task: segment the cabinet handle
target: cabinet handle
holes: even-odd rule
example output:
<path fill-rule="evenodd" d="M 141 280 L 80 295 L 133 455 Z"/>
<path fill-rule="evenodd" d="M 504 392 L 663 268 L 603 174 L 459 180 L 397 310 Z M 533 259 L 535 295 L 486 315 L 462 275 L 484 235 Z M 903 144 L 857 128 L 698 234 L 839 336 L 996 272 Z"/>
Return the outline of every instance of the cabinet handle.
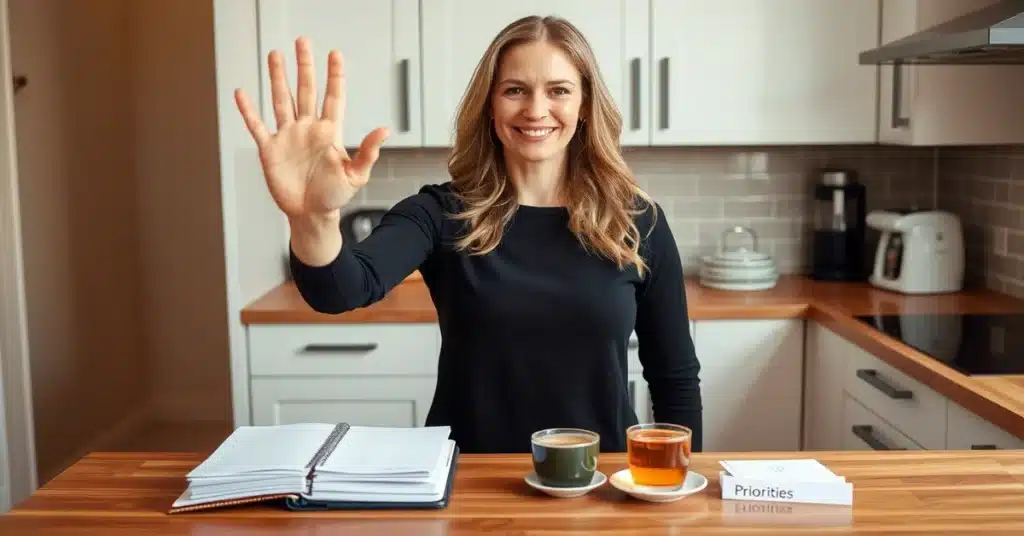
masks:
<path fill-rule="evenodd" d="M 637 349 L 639 345 L 639 344 L 638 340 L 629 339 L 628 344 L 628 348 L 631 349 Z"/>
<path fill-rule="evenodd" d="M 399 89 L 400 93 L 399 112 L 400 132 L 410 132 L 410 86 L 409 59 L 403 59 L 400 61 L 399 76 Z"/>
<path fill-rule="evenodd" d="M 999 450 L 998 446 L 991 444 L 972 444 L 970 448 L 972 450 Z"/>
<path fill-rule="evenodd" d="M 638 130 L 641 126 L 640 112 L 641 102 L 640 88 L 641 82 L 641 69 L 640 58 L 633 58 L 630 63 L 631 116 L 630 125 L 632 130 Z"/>
<path fill-rule="evenodd" d="M 636 411 L 636 380 L 630 380 L 628 386 L 631 410 Z"/>
<path fill-rule="evenodd" d="M 860 369 L 856 371 L 856 375 L 870 385 L 874 387 L 893 399 L 911 399 L 913 396 L 912 391 L 896 388 L 883 381 L 878 375 L 877 371 L 868 369 Z"/>
<path fill-rule="evenodd" d="M 874 436 L 872 426 L 868 425 L 854 425 L 852 428 L 852 432 L 874 450 L 907 450 L 900 447 L 893 447 L 886 444 Z"/>
<path fill-rule="evenodd" d="M 659 62 L 659 93 L 660 97 L 659 110 L 659 129 L 667 129 L 669 126 L 669 57 L 664 57 Z"/>
<path fill-rule="evenodd" d="M 362 353 L 373 351 L 378 347 L 378 343 L 358 343 L 354 344 L 310 344 L 305 346 L 300 353 L 353 353 L 357 352 Z"/>
<path fill-rule="evenodd" d="M 28 82 L 28 78 L 23 75 L 14 75 L 13 78 L 13 85 L 14 93 L 16 94 L 25 87 L 27 86 Z"/>
<path fill-rule="evenodd" d="M 907 128 L 910 124 L 910 119 L 902 116 L 902 88 L 903 82 L 902 78 L 903 68 L 902 62 L 896 60 L 892 65 L 893 72 L 892 87 L 892 108 L 891 127 L 895 129 L 900 128 Z"/>

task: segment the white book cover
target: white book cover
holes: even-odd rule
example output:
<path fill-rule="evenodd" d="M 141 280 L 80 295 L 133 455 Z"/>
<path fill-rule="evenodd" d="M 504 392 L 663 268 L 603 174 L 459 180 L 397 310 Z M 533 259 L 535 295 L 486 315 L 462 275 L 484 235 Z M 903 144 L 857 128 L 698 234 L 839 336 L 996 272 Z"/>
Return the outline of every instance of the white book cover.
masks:
<path fill-rule="evenodd" d="M 733 500 L 841 505 L 848 506 L 853 504 L 853 485 L 841 476 L 835 474 L 817 460 L 809 459 L 798 459 L 794 460 L 724 460 L 719 463 L 725 470 L 720 473 L 720 478 L 723 500 Z"/>

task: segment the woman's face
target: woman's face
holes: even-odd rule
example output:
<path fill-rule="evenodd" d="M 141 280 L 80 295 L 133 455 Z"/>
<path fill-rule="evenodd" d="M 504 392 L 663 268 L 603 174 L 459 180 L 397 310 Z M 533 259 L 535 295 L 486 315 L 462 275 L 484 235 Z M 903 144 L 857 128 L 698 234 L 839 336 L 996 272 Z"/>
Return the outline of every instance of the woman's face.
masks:
<path fill-rule="evenodd" d="M 563 52 L 547 42 L 536 42 L 513 47 L 506 52 L 498 68 L 492 101 L 492 113 L 497 134 L 504 147 L 506 157 L 531 162 L 562 158 L 577 127 L 582 105 L 582 85 L 580 74 Z"/>

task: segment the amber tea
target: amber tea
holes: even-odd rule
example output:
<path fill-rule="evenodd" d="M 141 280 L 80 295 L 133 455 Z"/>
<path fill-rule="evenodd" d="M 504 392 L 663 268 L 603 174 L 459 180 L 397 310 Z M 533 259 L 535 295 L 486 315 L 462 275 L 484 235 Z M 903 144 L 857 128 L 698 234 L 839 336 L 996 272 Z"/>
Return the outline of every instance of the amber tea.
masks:
<path fill-rule="evenodd" d="M 681 486 L 686 479 L 691 452 L 691 431 L 685 427 L 669 424 L 640 424 L 629 428 L 627 432 L 627 448 L 629 469 L 633 480 L 637 485 L 654 486 Z"/>

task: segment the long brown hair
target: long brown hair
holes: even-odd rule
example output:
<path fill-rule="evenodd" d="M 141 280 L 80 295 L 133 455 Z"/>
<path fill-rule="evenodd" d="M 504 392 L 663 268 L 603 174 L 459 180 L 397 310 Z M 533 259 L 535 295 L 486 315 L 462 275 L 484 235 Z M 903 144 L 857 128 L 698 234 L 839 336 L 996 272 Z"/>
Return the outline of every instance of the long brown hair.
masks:
<path fill-rule="evenodd" d="M 453 188 L 462 205 L 461 212 L 452 216 L 470 223 L 468 232 L 456 244 L 457 248 L 479 255 L 493 250 L 499 243 L 505 226 L 518 207 L 515 187 L 505 173 L 502 148 L 491 121 L 491 96 L 496 72 L 504 53 L 513 46 L 545 40 L 561 49 L 580 73 L 583 87 L 581 117 L 585 118 L 570 141 L 565 196 L 570 228 L 584 246 L 615 262 L 620 269 L 632 263 L 642 276 L 647 267 L 639 251 L 640 233 L 632 217 L 654 204 L 641 189 L 618 149 L 623 119 L 600 75 L 592 49 L 577 28 L 563 18 L 528 16 L 509 24 L 494 39 L 479 62 L 457 113 L 454 147 L 448 162 Z"/>

